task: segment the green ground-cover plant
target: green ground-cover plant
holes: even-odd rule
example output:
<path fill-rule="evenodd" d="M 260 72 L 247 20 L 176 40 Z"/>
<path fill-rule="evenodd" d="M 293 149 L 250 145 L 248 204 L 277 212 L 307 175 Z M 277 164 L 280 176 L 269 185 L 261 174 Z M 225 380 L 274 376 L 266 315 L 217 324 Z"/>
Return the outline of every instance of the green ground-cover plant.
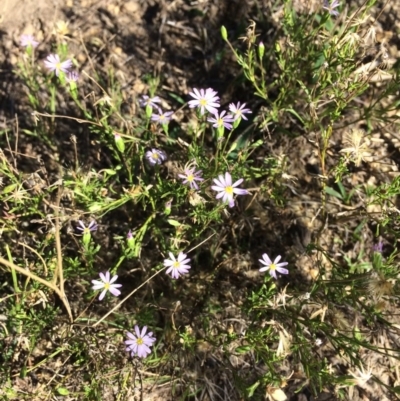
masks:
<path fill-rule="evenodd" d="M 364 359 L 364 355 L 390 355 L 390 369 L 396 369 L 398 356 L 393 343 L 381 345 L 376 332 L 395 333 L 396 325 L 387 312 L 397 303 L 397 259 L 396 240 L 398 179 L 371 185 L 350 186 L 347 180 L 355 170 L 366 168 L 370 155 L 369 140 L 383 122 L 397 127 L 395 89 L 400 81 L 396 72 L 379 86 L 372 78 L 377 71 L 361 70 L 355 61 L 372 27 L 368 20 L 373 0 L 341 16 L 337 2 L 325 2 L 317 13 L 297 14 L 292 3 L 286 0 L 276 42 L 258 41 L 257 24 L 252 22 L 245 38 L 245 50 L 229 41 L 227 29 L 220 30 L 250 85 L 246 87 L 266 104 L 259 112 L 235 98 L 224 111 L 218 94 L 213 88 L 193 88 L 192 92 L 166 97 L 159 88 L 163 77 L 148 77 L 149 92 L 136 99 L 136 115 L 128 116 L 122 111 L 123 93 L 111 69 L 106 79 L 97 74 L 95 65 L 87 73 L 70 53 L 67 37 L 58 36 L 47 59 L 38 61 L 34 52 L 38 44 L 33 37 L 23 37 L 21 44 L 25 49 L 16 72 L 25 83 L 35 124 L 23 131 L 50 149 L 58 171 L 47 175 L 48 166 L 25 174 L 20 166 L 29 155 L 18 154 L 18 136 L 6 130 L 2 134 L 9 153 L 0 153 L 1 201 L 4 205 L 1 254 L 2 276 L 1 312 L 7 317 L 1 322 L 1 378 L 5 400 L 15 398 L 12 381 L 16 374 L 23 378 L 64 356 L 75 370 L 49 382 L 43 393 L 92 400 L 102 399 L 106 376 L 119 388 L 115 399 L 127 399 L 130 387 L 152 388 L 168 382 L 173 399 L 203 399 L 205 393 L 222 394 L 225 390 L 205 376 L 202 380 L 187 373 L 197 365 L 219 366 L 229 378 L 231 398 L 286 400 L 285 392 L 301 392 L 305 388 L 315 394 L 328 389 L 340 397 L 351 396 L 354 384 L 367 391 L 371 382 L 390 387 Z M 292 141 L 303 135 L 317 154 L 316 178 L 320 185 L 317 217 L 322 223 L 299 254 L 273 237 L 283 230 L 276 222 L 258 235 L 256 207 L 266 199 L 269 210 L 282 210 L 290 204 L 295 178 L 288 173 L 291 157 L 267 153 L 267 142 L 274 136 Z M 66 121 L 81 126 L 91 148 L 85 153 L 77 133 L 59 137 Z M 44 357 L 39 347 L 48 334 L 58 344 Z M 372 249 L 364 234 L 369 226 L 374 230 L 377 245 Z M 326 240 L 327 227 L 337 227 L 336 238 Z M 68 382 L 73 373 L 82 378 L 78 388 Z M 345 132 L 339 151 L 335 132 Z M 331 204 L 349 213 L 331 213 Z M 301 268 L 306 261 L 311 267 L 307 276 Z M 360 98 L 371 100 L 365 107 L 359 107 Z M 349 244 L 359 248 L 356 254 L 349 252 Z M 260 246 L 253 238 L 266 235 Z M 68 166 L 64 162 L 62 151 L 67 151 Z"/>

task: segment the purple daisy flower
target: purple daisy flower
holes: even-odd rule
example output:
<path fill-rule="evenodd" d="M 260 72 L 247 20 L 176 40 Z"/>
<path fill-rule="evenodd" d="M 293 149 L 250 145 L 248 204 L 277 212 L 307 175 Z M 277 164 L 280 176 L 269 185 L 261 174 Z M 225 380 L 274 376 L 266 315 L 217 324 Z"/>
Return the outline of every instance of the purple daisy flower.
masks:
<path fill-rule="evenodd" d="M 214 113 L 214 117 L 210 117 L 206 120 L 213 123 L 213 127 L 217 128 L 221 128 L 224 127 L 227 129 L 232 129 L 232 124 L 231 124 L 234 120 L 235 119 L 224 110 L 219 114 L 218 112 Z"/>
<path fill-rule="evenodd" d="M 26 47 L 30 46 L 34 48 L 38 46 L 39 42 L 35 40 L 34 36 L 32 35 L 24 34 L 26 35 L 22 35 L 20 39 L 20 44 L 22 47 Z"/>
<path fill-rule="evenodd" d="M 203 115 L 207 109 L 207 111 L 214 114 L 218 112 L 217 108 L 220 107 L 219 98 L 217 95 L 217 92 L 210 88 L 206 89 L 207 90 L 201 89 L 199 90 L 194 87 L 193 91 L 188 94 L 195 99 L 188 102 L 190 108 L 198 107 L 200 110 L 200 114 Z"/>
<path fill-rule="evenodd" d="M 191 188 L 197 190 L 199 189 L 199 187 L 196 182 L 196 181 L 200 181 L 200 182 L 204 180 L 201 176 L 202 175 L 202 171 L 200 170 L 196 171 L 195 168 L 187 168 L 184 170 L 184 174 L 178 174 L 178 175 L 182 180 L 183 178 L 183 184 L 185 184 L 189 183 L 190 187 Z"/>
<path fill-rule="evenodd" d="M 147 330 L 147 326 L 144 326 L 141 331 L 139 327 L 140 326 L 136 325 L 134 326 L 135 334 L 127 331 L 128 340 L 124 341 L 127 346 L 126 351 L 130 352 L 132 357 L 137 356 L 141 358 L 145 358 L 151 352 L 150 348 L 156 340 L 151 331 L 146 334 Z"/>
<path fill-rule="evenodd" d="M 150 98 L 149 96 L 145 95 L 143 95 L 139 101 L 139 105 L 142 107 L 148 107 L 146 106 L 154 107 L 158 109 L 159 109 L 159 106 L 157 104 L 157 103 L 161 103 L 161 99 L 157 96 Z"/>
<path fill-rule="evenodd" d="M 175 256 L 170 252 L 169 251 L 169 255 L 170 259 L 165 259 L 164 261 L 164 265 L 165 267 L 169 267 L 166 272 L 166 273 L 171 275 L 172 278 L 176 279 L 180 277 L 180 275 L 187 274 L 189 269 L 191 268 L 191 266 L 187 264 L 190 260 L 191 259 L 187 258 L 187 254 L 180 252 L 176 260 Z"/>
<path fill-rule="evenodd" d="M 243 114 L 250 114 L 253 112 L 249 109 L 245 108 L 246 104 L 246 103 L 241 104 L 239 101 L 236 106 L 234 103 L 229 104 L 229 110 L 234 120 L 235 121 L 240 118 L 243 118 L 244 120 L 248 120 L 246 116 Z"/>
<path fill-rule="evenodd" d="M 323 10 L 324 9 L 328 11 L 330 15 L 332 15 L 336 17 L 339 15 L 339 11 L 335 9 L 337 8 L 341 5 L 340 4 L 338 0 L 333 0 L 331 4 L 330 1 L 331 0 L 324 0 Z"/>
<path fill-rule="evenodd" d="M 232 178 L 230 173 L 226 171 L 225 175 L 222 174 L 218 176 L 218 178 L 213 180 L 216 185 L 213 185 L 211 188 L 216 191 L 219 192 L 216 197 L 218 199 L 222 198 L 223 202 L 228 202 L 230 208 L 235 205 L 233 196 L 234 194 L 241 195 L 248 195 L 249 193 L 247 190 L 239 188 L 235 188 L 243 182 L 243 178 L 238 180 L 232 184 Z"/>
<path fill-rule="evenodd" d="M 383 251 L 383 243 L 380 239 L 378 243 L 373 245 L 373 251 L 378 253 L 382 253 Z"/>
<path fill-rule="evenodd" d="M 76 71 L 71 71 L 67 73 L 66 78 L 67 82 L 77 82 L 79 79 L 80 74 Z"/>
<path fill-rule="evenodd" d="M 97 230 L 98 228 L 96 221 L 92 220 L 87 227 L 85 225 L 82 220 L 79 220 L 78 223 L 77 229 L 81 231 L 82 231 L 83 234 L 89 233 Z"/>
<path fill-rule="evenodd" d="M 72 66 L 72 61 L 68 59 L 68 60 L 61 62 L 59 56 L 56 54 L 51 54 L 45 59 L 44 63 L 47 69 L 51 72 L 55 72 L 56 76 L 60 76 L 59 75 L 60 72 L 67 73 Z"/>
<path fill-rule="evenodd" d="M 167 158 L 166 154 L 163 150 L 155 149 L 157 148 L 152 148 L 152 149 L 146 152 L 145 157 L 148 162 L 151 166 L 153 166 L 157 164 L 160 165 L 165 161 L 167 160 Z"/>
<path fill-rule="evenodd" d="M 104 297 L 108 290 L 112 295 L 116 296 L 120 296 L 121 292 L 118 288 L 123 286 L 120 284 L 114 284 L 118 277 L 118 275 L 116 275 L 111 278 L 110 272 L 108 270 L 105 274 L 101 273 L 99 273 L 100 279 L 102 280 L 92 280 L 93 287 L 91 288 L 94 290 L 98 290 L 103 289 L 99 297 L 100 302 Z"/>
<path fill-rule="evenodd" d="M 288 262 L 284 262 L 278 263 L 280 261 L 281 257 L 279 254 L 275 259 L 273 263 L 266 253 L 262 255 L 262 259 L 259 259 L 259 262 L 264 265 L 263 267 L 258 270 L 261 272 L 268 271 L 269 269 L 269 273 L 273 278 L 277 279 L 277 275 L 276 272 L 283 274 L 287 274 L 289 273 L 288 269 L 282 267 L 288 265 Z"/>
<path fill-rule="evenodd" d="M 164 112 L 163 113 L 161 109 L 159 109 L 159 114 L 152 114 L 151 119 L 153 121 L 163 125 L 164 124 L 168 124 L 171 119 L 171 118 L 174 113 L 173 111 Z"/>

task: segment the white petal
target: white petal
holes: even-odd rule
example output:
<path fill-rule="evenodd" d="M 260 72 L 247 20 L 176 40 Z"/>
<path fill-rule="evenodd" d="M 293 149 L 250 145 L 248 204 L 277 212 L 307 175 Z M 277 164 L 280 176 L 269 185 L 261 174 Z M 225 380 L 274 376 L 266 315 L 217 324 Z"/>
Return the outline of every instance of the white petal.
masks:
<path fill-rule="evenodd" d="M 268 255 L 266 253 L 262 255 L 262 257 L 266 263 L 270 264 L 268 265 L 272 264 L 272 262 Z"/>
<path fill-rule="evenodd" d="M 238 180 L 233 184 L 232 183 L 232 187 L 235 187 L 239 185 L 243 182 L 244 179 L 242 178 Z"/>
<path fill-rule="evenodd" d="M 211 186 L 212 189 L 216 191 L 225 191 L 225 187 L 217 186 L 213 185 L 215 186 Z"/>
<path fill-rule="evenodd" d="M 106 293 L 107 293 L 107 290 L 106 289 L 102 291 L 99 297 L 100 302 L 103 298 L 104 298 Z"/>
<path fill-rule="evenodd" d="M 247 190 L 238 188 L 233 188 L 233 193 L 240 195 L 247 195 L 250 193 Z"/>
<path fill-rule="evenodd" d="M 226 172 L 225 175 L 225 182 L 226 186 L 232 186 L 232 178 L 229 172 Z"/>
<path fill-rule="evenodd" d="M 276 270 L 277 271 L 282 274 L 289 274 L 289 270 L 281 267 L 277 267 Z"/>

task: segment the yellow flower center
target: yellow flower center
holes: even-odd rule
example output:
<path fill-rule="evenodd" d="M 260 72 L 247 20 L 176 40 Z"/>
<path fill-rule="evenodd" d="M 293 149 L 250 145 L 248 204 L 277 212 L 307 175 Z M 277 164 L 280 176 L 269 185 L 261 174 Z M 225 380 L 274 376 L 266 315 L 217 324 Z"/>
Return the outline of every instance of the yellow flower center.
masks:
<path fill-rule="evenodd" d="M 233 195 L 233 188 L 232 186 L 228 186 L 225 188 L 225 192 L 229 195 Z"/>
<path fill-rule="evenodd" d="M 137 342 L 136 340 L 137 345 L 142 345 L 144 343 L 142 338 L 138 337 L 140 338 L 137 338 Z"/>
<path fill-rule="evenodd" d="M 207 100 L 205 99 L 200 99 L 199 102 L 201 106 L 206 106 L 207 104 Z"/>
<path fill-rule="evenodd" d="M 190 182 L 191 182 L 195 179 L 194 178 L 193 174 L 190 174 L 187 176 L 187 180 Z"/>
<path fill-rule="evenodd" d="M 180 264 L 178 261 L 176 261 L 173 263 L 173 267 L 175 268 L 179 268 Z"/>
<path fill-rule="evenodd" d="M 109 283 L 105 283 L 104 286 L 105 289 L 109 290 L 110 286 L 110 284 Z"/>
<path fill-rule="evenodd" d="M 153 159 L 158 159 L 159 157 L 159 156 L 155 151 L 152 155 Z"/>
<path fill-rule="evenodd" d="M 57 63 L 55 67 L 56 67 L 56 70 L 60 70 L 61 68 L 61 62 Z"/>
<path fill-rule="evenodd" d="M 276 265 L 273 263 L 269 265 L 269 269 L 272 270 L 276 270 Z"/>

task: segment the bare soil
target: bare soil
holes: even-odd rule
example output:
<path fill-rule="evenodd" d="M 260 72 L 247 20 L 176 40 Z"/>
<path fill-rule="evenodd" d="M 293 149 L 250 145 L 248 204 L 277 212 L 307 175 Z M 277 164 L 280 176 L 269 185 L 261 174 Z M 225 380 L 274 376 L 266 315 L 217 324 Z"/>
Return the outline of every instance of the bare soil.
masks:
<path fill-rule="evenodd" d="M 136 98 L 147 93 L 146 74 L 162 75 L 162 93 L 184 96 L 194 87 L 212 87 L 220 92 L 222 105 L 236 98 L 247 102 L 256 110 L 261 104 L 241 81 L 239 68 L 220 37 L 220 26 L 225 24 L 232 39 L 243 36 L 251 19 L 257 20 L 265 42 L 276 33 L 273 20 L 281 18 L 280 10 L 272 10 L 267 1 L 239 0 L 226 1 L 106 0 L 3 0 L 0 5 L 0 128 L 16 132 L 33 124 L 25 99 L 25 89 L 13 72 L 21 49 L 17 46 L 22 33 L 34 34 L 41 44 L 38 48 L 38 58 L 43 59 L 51 50 L 48 45 L 58 21 L 68 22 L 70 49 L 83 70 L 106 75 L 110 65 L 114 68 L 125 98 L 126 114 L 135 114 Z M 252 210 L 258 220 L 253 222 L 251 239 L 255 249 L 261 249 L 267 240 L 278 251 L 289 250 L 297 256 L 298 282 L 310 282 L 317 273 L 313 269 L 317 262 L 303 252 L 305 247 L 326 222 L 319 219 L 321 185 L 316 175 L 317 153 L 310 140 L 302 136 L 289 140 L 275 138 L 265 134 L 270 155 L 290 155 L 288 173 L 296 178 L 288 186 L 291 197 L 286 210 L 277 210 L 261 199 L 253 203 Z M 239 306 L 237 301 L 242 291 L 254 282 L 250 270 L 251 261 L 240 255 L 232 255 L 230 267 L 221 267 L 221 273 L 212 279 L 205 272 L 204 287 L 198 289 L 183 312 L 176 304 L 177 300 L 165 298 L 160 320 L 169 319 L 172 313 L 180 327 L 193 326 L 197 321 L 196 312 L 201 309 L 201 298 L 220 297 L 219 302 L 227 307 L 221 314 L 224 319 L 235 318 Z M 30 163 L 24 158 L 20 167 L 30 174 L 41 168 L 40 158 L 55 181 L 58 173 L 57 158 L 64 164 L 71 159 L 73 147 L 69 140 L 71 133 L 78 133 L 78 143 L 88 166 L 101 166 L 101 158 L 92 145 L 92 138 L 76 124 L 64 124 L 65 133 L 61 134 L 56 148 L 47 147 L 19 132 L 20 152 L 33 158 Z M 88 380 L 88 372 L 102 370 L 96 364 L 81 370 L 73 368 L 76 362 L 63 359 L 64 354 L 52 359 L 48 366 L 42 366 L 22 379 L 18 377 L 19 355 L 14 356 L 14 387 L 27 394 L 44 394 L 54 380 L 72 390 L 81 390 L 81 380 Z M 368 171 L 355 170 L 347 183 L 351 187 L 364 183 L 387 182 L 390 177 L 397 176 L 400 159 L 398 134 L 383 126 L 369 147 L 380 157 L 380 164 L 371 163 Z M 218 364 L 223 355 L 210 355 L 206 344 L 192 360 L 184 360 L 184 366 L 194 375 L 202 376 L 205 381 L 221 386 L 226 385 Z M 102 337 L 100 330 L 76 325 L 71 332 L 91 346 L 89 358 L 94 361 L 113 347 L 121 364 L 120 380 L 124 380 L 126 357 L 117 355 L 122 350 Z M 400 29 L 397 2 L 390 2 L 381 17 L 379 34 L 385 39 L 392 58 L 397 60 L 399 40 L 396 34 Z M 332 224 L 325 232 L 323 246 L 339 254 L 343 245 L 348 247 L 348 256 L 357 257 L 359 244 L 348 239 L 349 233 L 340 231 L 339 225 Z M 55 350 L 62 340 L 64 331 L 72 334 L 61 316 L 59 327 L 51 329 L 32 355 L 32 366 Z M 391 359 L 382 357 L 383 368 L 379 379 L 391 386 L 398 385 L 400 378 L 392 371 L 399 368 Z M 368 391 L 354 391 L 352 400 L 390 400 L 374 382 Z M 171 389 L 159 386 L 149 388 L 142 400 L 172 400 Z M 118 399 L 117 389 L 104 383 L 101 389 L 105 401 Z M 363 246 L 373 246 L 375 226 L 365 227 Z M 70 296 L 74 311 L 81 311 L 79 292 L 75 287 Z M 290 400 L 317 400 L 306 389 L 300 394 L 292 394 Z M 332 152 L 343 147 L 342 131 L 333 136 Z M 349 212 L 333 202 L 329 206 L 329 212 L 338 219 L 340 213 Z M 309 2 L 297 1 L 298 10 L 309 9 Z M 335 400 L 331 393 L 321 394 L 318 400 Z M 399 338 L 383 339 L 395 349 Z M 125 399 L 136 400 L 135 389 L 131 389 Z M 182 360 L 188 356 L 177 353 L 176 371 Z M 245 361 L 239 359 L 230 362 L 245 369 Z M 105 311 L 91 310 L 87 317 L 99 315 Z M 232 400 L 239 400 L 236 394 L 227 390 Z M 140 371 L 144 378 L 151 377 L 152 373 Z M 170 374 L 170 366 L 159 374 Z M 375 10 L 378 16 L 382 6 L 378 5 Z M 57 399 L 73 400 L 69 396 Z M 262 19 L 264 13 L 272 18 Z M 125 307 L 134 309 L 134 304 Z"/>

